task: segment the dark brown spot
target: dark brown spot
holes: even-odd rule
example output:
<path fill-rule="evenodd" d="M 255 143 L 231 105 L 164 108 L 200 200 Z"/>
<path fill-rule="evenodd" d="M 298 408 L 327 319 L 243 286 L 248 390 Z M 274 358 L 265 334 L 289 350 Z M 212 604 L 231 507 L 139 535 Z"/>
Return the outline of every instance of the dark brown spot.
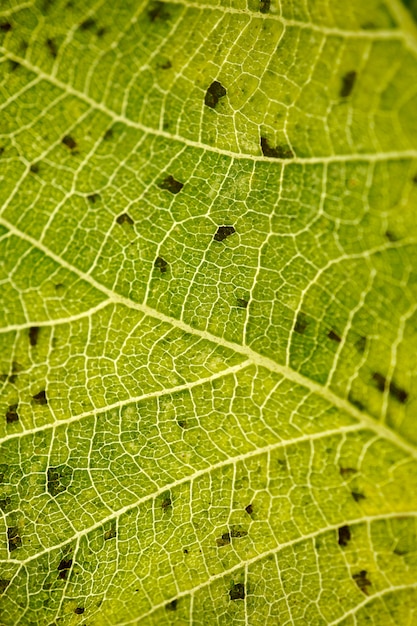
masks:
<path fill-rule="evenodd" d="M 361 570 L 360 572 L 353 575 L 353 579 L 361 591 L 366 595 L 368 595 L 368 587 L 372 585 L 371 581 L 367 578 L 367 571 L 365 570 Z"/>
<path fill-rule="evenodd" d="M 13 423 L 19 421 L 19 416 L 17 412 L 18 404 L 14 404 L 9 406 L 7 411 L 6 414 L 6 422 L 9 423 Z"/>
<path fill-rule="evenodd" d="M 184 554 L 188 554 L 189 553 L 188 549 L 185 549 L 183 550 Z"/>
<path fill-rule="evenodd" d="M 235 538 L 241 538 L 248 535 L 247 531 L 236 528 L 232 528 L 230 531 L 230 537 Z"/>
<path fill-rule="evenodd" d="M 110 129 L 107 129 L 103 136 L 103 140 L 105 141 L 108 141 L 112 139 L 114 134 L 114 132 L 112 128 L 108 128 Z"/>
<path fill-rule="evenodd" d="M 39 163 L 35 162 L 30 165 L 30 172 L 36 174 L 39 172 Z"/>
<path fill-rule="evenodd" d="M 0 25 L 0 31 L 3 32 L 9 32 L 12 28 L 12 24 L 9 22 L 1 22 Z"/>
<path fill-rule="evenodd" d="M 237 305 L 238 307 L 246 309 L 248 305 L 248 300 L 241 298 L 237 298 Z"/>
<path fill-rule="evenodd" d="M 4 579 L 0 579 L 0 595 L 3 594 L 9 585 L 10 584 L 10 580 Z"/>
<path fill-rule="evenodd" d="M 104 540 L 106 541 L 116 537 L 117 533 L 116 532 L 116 528 L 114 527 L 112 527 L 104 533 Z"/>
<path fill-rule="evenodd" d="M 226 90 L 223 86 L 219 81 L 213 81 L 206 91 L 204 102 L 206 106 L 213 109 L 215 108 L 221 98 L 222 98 L 227 94 Z"/>
<path fill-rule="evenodd" d="M 349 392 L 348 397 L 348 401 L 360 411 L 363 411 L 365 407 L 363 403 L 354 396 L 352 392 Z"/>
<path fill-rule="evenodd" d="M 393 242 L 399 241 L 398 240 L 399 238 L 391 231 L 388 230 L 385 232 L 385 236 L 388 241 Z"/>
<path fill-rule="evenodd" d="M 342 477 L 347 478 L 356 474 L 357 472 L 358 471 L 354 468 L 348 467 L 340 467 L 339 471 Z"/>
<path fill-rule="evenodd" d="M 356 491 L 352 491 L 351 494 L 355 502 L 359 502 L 362 500 L 366 499 L 366 497 L 365 495 L 361 493 Z"/>
<path fill-rule="evenodd" d="M 40 405 L 47 405 L 48 403 L 45 390 L 43 390 L 36 394 L 31 398 L 33 398 L 32 402 L 35 404 Z"/>
<path fill-rule="evenodd" d="M 17 549 L 22 546 L 22 542 L 20 537 L 18 533 L 19 533 L 17 525 L 12 527 L 9 527 L 7 532 L 8 540 L 8 546 L 9 552 L 11 552 Z"/>
<path fill-rule="evenodd" d="M 29 330 L 29 341 L 31 346 L 33 347 L 37 345 L 39 336 L 40 328 L 35 326 L 36 327 L 30 327 Z"/>
<path fill-rule="evenodd" d="M 158 2 L 153 2 L 150 8 L 147 12 L 149 19 L 152 23 L 159 20 L 166 21 L 170 18 L 170 14 L 167 10 L 164 2 Z"/>
<path fill-rule="evenodd" d="M 50 494 L 54 497 L 66 490 L 70 484 L 72 479 L 73 472 L 72 468 L 66 465 L 60 465 L 62 466 L 52 467 L 48 468 L 47 475 L 47 489 Z"/>
<path fill-rule="evenodd" d="M 77 143 L 74 139 L 74 138 L 68 135 L 65 135 L 62 140 L 62 143 L 72 151 L 73 150 L 77 147 Z"/>
<path fill-rule="evenodd" d="M 393 551 L 393 553 L 399 556 L 403 556 L 408 553 L 407 552 L 406 550 L 402 550 L 398 548 L 395 548 Z"/>
<path fill-rule="evenodd" d="M 232 226 L 219 226 L 214 236 L 214 240 L 220 242 L 224 240 L 228 237 L 232 235 L 236 232 L 234 227 Z"/>
<path fill-rule="evenodd" d="M 177 608 L 178 601 L 179 600 L 175 599 L 165 605 L 165 609 L 168 611 L 175 611 Z"/>
<path fill-rule="evenodd" d="M 261 149 L 264 156 L 272 158 L 286 159 L 290 159 L 294 157 L 294 153 L 290 147 L 286 145 L 279 145 L 275 147 L 271 146 L 268 139 L 264 137 L 261 137 Z"/>
<path fill-rule="evenodd" d="M 217 546 L 222 547 L 226 545 L 230 544 L 230 533 L 224 533 L 221 537 L 221 538 L 216 539 Z"/>
<path fill-rule="evenodd" d="M 244 584 L 240 583 L 236 583 L 238 584 L 233 584 L 233 585 L 229 592 L 230 600 L 235 601 L 233 600 L 244 599 L 245 597 L 245 588 Z"/>
<path fill-rule="evenodd" d="M 250 515 L 252 515 L 253 511 L 254 508 L 252 504 L 250 504 L 245 507 L 245 511 Z"/>
<path fill-rule="evenodd" d="M 0 509 L 4 512 L 6 512 L 9 507 L 11 503 L 11 498 L 8 496 L 7 495 L 4 499 L 0 500 Z"/>
<path fill-rule="evenodd" d="M 343 76 L 342 80 L 342 84 L 339 93 L 340 97 L 345 98 L 349 96 L 352 92 L 355 85 L 357 75 L 356 71 L 349 71 Z"/>
<path fill-rule="evenodd" d="M 173 194 L 178 194 L 182 189 L 184 185 L 184 184 L 177 180 L 171 175 L 169 175 L 162 181 L 158 184 L 159 188 L 170 192 Z"/>
<path fill-rule="evenodd" d="M 259 9 L 261 13 L 265 14 L 269 12 L 270 8 L 270 0 L 260 0 L 260 5 Z"/>
<path fill-rule="evenodd" d="M 58 53 L 58 49 L 56 44 L 54 40 L 50 38 L 49 37 L 46 41 L 46 44 L 50 53 L 53 58 L 56 58 Z"/>
<path fill-rule="evenodd" d="M 169 266 L 168 262 L 161 257 L 158 256 L 155 260 L 154 262 L 154 266 L 155 268 L 160 270 L 161 273 L 165 273 L 169 270 Z"/>
<path fill-rule="evenodd" d="M 17 61 L 9 59 L 9 67 L 11 72 L 13 72 L 22 66 L 21 65 L 18 61 Z"/>
<path fill-rule="evenodd" d="M 97 36 L 98 38 L 102 38 L 107 31 L 107 29 L 103 27 L 100 27 L 97 31 Z"/>
<path fill-rule="evenodd" d="M 408 392 L 403 389 L 399 387 L 392 381 L 388 384 L 388 382 L 382 374 L 376 372 L 372 374 L 372 379 L 376 387 L 379 391 L 383 393 L 387 388 L 390 395 L 395 399 L 402 404 L 406 403 L 408 399 Z"/>
<path fill-rule="evenodd" d="M 100 194 L 96 193 L 92 193 L 94 194 L 90 194 L 87 196 L 87 200 L 92 204 L 94 204 L 100 200 L 101 198 Z"/>
<path fill-rule="evenodd" d="M 359 353 L 364 353 L 365 349 L 366 349 L 367 339 L 365 336 L 360 336 L 356 342 L 355 341 L 355 346 Z"/>
<path fill-rule="evenodd" d="M 85 612 L 85 608 L 83 607 L 78 607 L 74 609 L 74 613 L 77 614 L 81 615 L 82 614 Z"/>
<path fill-rule="evenodd" d="M 351 539 L 351 534 L 350 529 L 348 525 L 344 525 L 338 529 L 338 544 L 343 547 L 346 547 Z"/>
<path fill-rule="evenodd" d="M 126 213 L 122 213 L 124 214 L 119 215 L 116 219 L 117 224 L 122 225 L 127 224 L 131 226 L 135 225 L 133 219 Z"/>
<path fill-rule="evenodd" d="M 303 312 L 298 312 L 297 317 L 294 329 L 298 334 L 304 334 L 306 330 L 309 323 L 307 317 Z"/>
<path fill-rule="evenodd" d="M 337 343 L 339 343 L 341 342 L 341 338 L 335 331 L 331 330 L 327 333 L 327 337 L 331 340 Z"/>
<path fill-rule="evenodd" d="M 60 562 L 57 569 L 58 569 L 58 578 L 64 580 L 66 580 L 67 577 L 72 565 L 73 561 L 71 558 L 67 559 L 68 558 L 63 558 Z"/>
<path fill-rule="evenodd" d="M 91 30 L 95 28 L 96 24 L 96 21 L 91 17 L 89 17 L 80 24 L 80 30 L 85 31 Z"/>
<path fill-rule="evenodd" d="M 172 63 L 170 60 L 166 60 L 158 65 L 159 68 L 165 70 L 171 69 L 172 67 Z"/>
<path fill-rule="evenodd" d="M 165 494 L 162 499 L 161 507 L 164 511 L 168 509 L 172 506 L 172 501 L 169 493 L 167 494 Z"/>

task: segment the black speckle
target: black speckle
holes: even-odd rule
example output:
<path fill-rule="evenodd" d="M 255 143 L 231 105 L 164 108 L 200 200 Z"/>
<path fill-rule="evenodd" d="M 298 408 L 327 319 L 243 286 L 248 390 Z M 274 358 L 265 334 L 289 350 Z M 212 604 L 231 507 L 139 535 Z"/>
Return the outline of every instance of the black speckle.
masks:
<path fill-rule="evenodd" d="M 0 579 L 0 595 L 3 594 L 9 585 L 11 581 L 6 579 Z"/>
<path fill-rule="evenodd" d="M 265 14 L 269 12 L 270 8 L 270 0 L 260 0 L 260 5 L 259 9 L 261 13 Z"/>
<path fill-rule="evenodd" d="M 307 328 L 309 323 L 307 317 L 303 312 L 299 312 L 297 316 L 297 317 L 294 329 L 296 333 L 300 334 L 304 334 Z"/>
<path fill-rule="evenodd" d="M 217 546 L 222 547 L 226 545 L 230 544 L 230 540 L 231 536 L 229 532 L 222 534 L 221 538 L 216 539 L 216 542 Z"/>
<path fill-rule="evenodd" d="M 388 390 L 390 395 L 395 399 L 402 404 L 406 403 L 408 399 L 408 392 L 403 389 L 399 387 L 392 381 L 388 384 L 386 379 L 381 373 L 376 372 L 372 374 L 372 379 L 376 386 L 379 391 L 383 393 L 388 385 Z"/>
<path fill-rule="evenodd" d="M 116 219 L 117 224 L 122 225 L 127 224 L 131 226 L 135 225 L 133 219 L 126 213 L 122 213 L 124 214 L 119 215 Z"/>
<path fill-rule="evenodd" d="M 45 390 L 43 390 L 36 394 L 31 398 L 33 398 L 32 402 L 35 404 L 40 405 L 47 405 L 48 403 Z"/>
<path fill-rule="evenodd" d="M 215 108 L 221 98 L 222 98 L 227 94 L 226 90 L 223 86 L 219 81 L 213 81 L 206 91 L 204 102 L 206 106 L 213 109 Z"/>
<path fill-rule="evenodd" d="M 348 525 L 344 525 L 338 529 L 338 544 L 343 547 L 346 547 L 351 539 L 351 534 L 350 529 Z"/>
<path fill-rule="evenodd" d="M 11 503 L 11 498 L 8 496 L 7 495 L 4 499 L 0 500 L 0 509 L 4 512 L 6 512 Z"/>
<path fill-rule="evenodd" d="M 66 581 L 69 571 L 71 568 L 73 561 L 70 557 L 68 560 L 67 558 L 63 558 L 60 562 L 57 569 L 58 569 L 58 578 Z"/>
<path fill-rule="evenodd" d="M 347 478 L 356 474 L 357 472 L 358 471 L 354 468 L 348 467 L 340 467 L 339 471 L 341 475 L 343 478 Z"/>
<path fill-rule="evenodd" d="M 353 575 L 352 577 L 355 582 L 361 591 L 366 595 L 368 595 L 368 590 L 367 588 L 372 585 L 371 581 L 367 578 L 367 571 L 365 570 L 361 570 L 360 572 Z"/>
<path fill-rule="evenodd" d="M 367 342 L 367 338 L 364 336 L 360 336 L 355 343 L 355 346 L 358 352 L 362 354 L 365 351 Z"/>
<path fill-rule="evenodd" d="M 91 17 L 89 17 L 80 24 L 80 30 L 85 31 L 91 30 L 95 28 L 96 24 L 96 20 Z"/>
<path fill-rule="evenodd" d="M 12 24 L 9 22 L 4 22 L 0 23 L 0 31 L 3 32 L 9 32 L 12 28 Z"/>
<path fill-rule="evenodd" d="M 294 153 L 290 147 L 286 145 L 279 145 L 275 147 L 271 146 L 268 139 L 264 137 L 261 137 L 261 149 L 264 156 L 272 158 L 286 159 L 290 159 L 294 157 Z"/>
<path fill-rule="evenodd" d="M 92 204 L 94 204 L 100 200 L 101 198 L 100 194 L 96 193 L 92 193 L 94 194 L 90 194 L 87 196 L 87 200 Z"/>
<path fill-rule="evenodd" d="M 337 343 L 339 343 L 341 342 L 341 338 L 335 331 L 331 330 L 327 333 L 327 337 L 331 340 Z"/>
<path fill-rule="evenodd" d="M 22 546 L 22 542 L 20 537 L 18 533 L 18 527 L 16 526 L 12 526 L 14 527 L 9 527 L 7 532 L 8 540 L 8 546 L 9 552 L 11 552 L 17 549 Z"/>
<path fill-rule="evenodd" d="M 165 609 L 168 611 L 175 611 L 177 608 L 178 601 L 179 600 L 175 599 L 165 605 Z"/>
<path fill-rule="evenodd" d="M 230 531 L 230 537 L 235 538 L 241 538 L 248 535 L 247 531 L 239 529 L 233 528 Z"/>
<path fill-rule="evenodd" d="M 234 600 L 243 599 L 245 598 L 245 588 L 244 584 L 240 583 L 238 583 L 233 585 L 229 592 L 230 600 Z"/>
<path fill-rule="evenodd" d="M 54 497 L 67 489 L 71 481 L 73 472 L 72 468 L 66 465 L 60 465 L 62 466 L 52 467 L 48 468 L 47 475 L 47 489 L 50 494 Z"/>
<path fill-rule="evenodd" d="M 166 21 L 170 18 L 170 14 L 167 10 L 164 2 L 158 2 L 153 3 L 147 12 L 149 19 L 152 23 L 159 20 Z"/>
<path fill-rule="evenodd" d="M 171 497 L 169 493 L 163 495 L 161 506 L 162 510 L 164 510 L 164 511 L 168 509 L 172 506 L 172 502 Z"/>
<path fill-rule="evenodd" d="M 106 541 L 116 537 L 116 535 L 117 535 L 115 526 L 112 526 L 109 530 L 105 531 L 104 536 L 104 540 Z"/>
<path fill-rule="evenodd" d="M 343 76 L 342 80 L 342 84 L 339 95 L 343 98 L 347 97 L 351 94 L 356 82 L 357 75 L 356 71 L 349 71 Z"/>
<path fill-rule="evenodd" d="M 214 236 L 214 240 L 220 242 L 224 240 L 228 237 L 232 235 L 236 232 L 234 227 L 232 226 L 219 226 Z"/>
<path fill-rule="evenodd" d="M 183 550 L 184 554 L 188 554 L 189 553 L 188 549 L 185 549 Z"/>
<path fill-rule="evenodd" d="M 114 132 L 112 128 L 110 128 L 106 130 L 103 136 L 103 140 L 106 141 L 108 141 L 112 139 L 113 138 Z"/>
<path fill-rule="evenodd" d="M 31 346 L 33 347 L 37 345 L 39 336 L 40 328 L 35 326 L 29 328 L 29 341 Z"/>
<path fill-rule="evenodd" d="M 55 41 L 53 39 L 49 38 L 46 40 L 46 44 L 50 53 L 53 58 L 56 58 L 58 53 L 58 48 Z"/>
<path fill-rule="evenodd" d="M 161 273 L 165 273 L 169 270 L 169 265 L 167 261 L 162 258 L 163 257 L 158 256 L 154 261 L 154 265 L 155 269 L 159 269 Z"/>
<path fill-rule="evenodd" d="M 249 303 L 248 300 L 247 300 L 243 298 L 237 298 L 237 305 L 239 308 L 243 308 L 245 309 L 247 308 Z"/>
<path fill-rule="evenodd" d="M 21 65 L 19 62 L 18 62 L 14 60 L 9 59 L 9 63 L 10 71 L 13 72 L 22 66 Z"/>
<path fill-rule="evenodd" d="M 173 194 L 178 194 L 182 189 L 184 185 L 184 184 L 177 180 L 171 175 L 169 175 L 162 181 L 158 184 L 159 188 L 163 190 L 167 190 Z"/>
<path fill-rule="evenodd" d="M 30 169 L 29 167 L 31 173 L 36 174 L 39 172 L 39 163 L 35 162 L 30 165 Z"/>
<path fill-rule="evenodd" d="M 17 412 L 18 404 L 14 404 L 9 406 L 7 411 L 6 414 L 6 422 L 9 423 L 13 423 L 19 421 L 19 416 Z"/>
<path fill-rule="evenodd" d="M 78 607 L 74 609 L 74 613 L 77 614 L 81 615 L 82 614 L 85 612 L 85 608 L 83 607 Z"/>
<path fill-rule="evenodd" d="M 62 140 L 62 143 L 72 151 L 73 150 L 77 147 L 77 143 L 74 139 L 74 138 L 68 135 L 65 135 Z"/>
<path fill-rule="evenodd" d="M 187 421 L 185 420 L 178 420 L 177 422 L 179 427 L 183 429 L 186 429 L 187 427 Z"/>
<path fill-rule="evenodd" d="M 252 504 L 250 504 L 245 507 L 245 512 L 246 510 L 247 514 L 252 515 L 254 508 Z"/>
<path fill-rule="evenodd" d="M 362 500 L 366 499 L 366 497 L 365 495 L 361 493 L 356 491 L 352 491 L 351 494 L 355 502 L 359 502 Z"/>

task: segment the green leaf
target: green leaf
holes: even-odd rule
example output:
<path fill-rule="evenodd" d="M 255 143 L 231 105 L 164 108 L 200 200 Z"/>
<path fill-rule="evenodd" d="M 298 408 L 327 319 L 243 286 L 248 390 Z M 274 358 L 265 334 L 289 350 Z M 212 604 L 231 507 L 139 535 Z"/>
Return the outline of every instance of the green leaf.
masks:
<path fill-rule="evenodd" d="M 3 0 L 0 10 L 1 95 L 0 138 L 0 317 L 0 494 L 1 518 L 0 613 L 3 626 L 60 625 L 194 624 L 400 625 L 414 623 L 417 600 L 416 474 L 417 468 L 417 122 L 417 32 L 411 3 L 388 0 L 231 0 L 85 3 L 80 0 Z"/>

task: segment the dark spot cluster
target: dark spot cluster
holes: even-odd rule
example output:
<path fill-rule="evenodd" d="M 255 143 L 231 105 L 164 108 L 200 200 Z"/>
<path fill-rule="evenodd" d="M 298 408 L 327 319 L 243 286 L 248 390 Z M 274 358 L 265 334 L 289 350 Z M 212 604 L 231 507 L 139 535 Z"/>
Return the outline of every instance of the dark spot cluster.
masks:
<path fill-rule="evenodd" d="M 18 406 L 18 404 L 14 404 L 9 406 L 6 412 L 6 421 L 9 425 L 11 423 L 18 422 L 19 420 L 19 416 L 17 412 Z"/>
<path fill-rule="evenodd" d="M 234 227 L 230 225 L 229 226 L 225 225 L 226 226 L 219 226 L 214 236 L 214 240 L 220 242 L 224 241 L 226 238 L 234 234 L 236 231 Z"/>
<path fill-rule="evenodd" d="M 58 579 L 65 580 L 66 580 L 69 572 L 72 566 L 73 560 L 70 558 L 63 558 L 58 565 Z"/>
<path fill-rule="evenodd" d="M 248 515 L 252 515 L 253 513 L 254 508 L 252 504 L 250 504 L 245 507 L 245 510 Z"/>
<path fill-rule="evenodd" d="M 341 98 L 346 98 L 351 95 L 356 82 L 357 75 L 356 71 L 348 71 L 342 78 L 342 83 L 339 94 Z"/>
<path fill-rule="evenodd" d="M 169 267 L 168 261 L 159 256 L 155 259 L 154 264 L 154 268 L 159 270 L 161 273 L 165 273 L 168 271 Z"/>
<path fill-rule="evenodd" d="M 104 532 L 104 540 L 106 541 L 116 537 L 117 533 L 116 534 L 116 529 L 113 525 L 111 528 Z"/>
<path fill-rule="evenodd" d="M 363 493 L 356 491 L 351 491 L 352 498 L 356 501 L 354 502 L 359 502 L 365 499 L 366 499 L 366 497 Z"/>
<path fill-rule="evenodd" d="M 209 108 L 215 109 L 220 99 L 226 96 L 227 91 L 219 81 L 213 81 L 206 91 L 204 102 Z"/>
<path fill-rule="evenodd" d="M 183 183 L 175 179 L 172 175 L 169 175 L 163 179 L 158 185 L 161 190 L 166 190 L 175 195 L 179 193 L 182 189 L 184 185 Z"/>
<path fill-rule="evenodd" d="M 66 146 L 69 150 L 73 151 L 74 150 L 77 148 L 77 143 L 73 137 L 69 135 L 65 135 L 62 139 L 62 144 Z"/>
<path fill-rule="evenodd" d="M 19 530 L 17 526 L 13 526 L 8 528 L 7 532 L 8 542 L 8 546 L 9 552 L 11 552 L 21 547 L 22 546 L 22 542 L 21 538 L 19 534 Z"/>
<path fill-rule="evenodd" d="M 351 539 L 351 534 L 350 529 L 348 525 L 344 525 L 338 529 L 338 544 L 342 547 L 346 547 Z"/>
<path fill-rule="evenodd" d="M 74 609 L 74 613 L 80 615 L 84 613 L 85 612 L 85 608 L 83 607 L 77 607 Z"/>
<path fill-rule="evenodd" d="M 294 154 L 291 148 L 287 145 L 282 145 L 272 146 L 269 141 L 266 137 L 261 137 L 261 150 L 263 155 L 270 158 L 287 159 L 294 158 Z"/>
<path fill-rule="evenodd" d="M 5 33 L 9 32 L 12 28 L 12 24 L 10 22 L 6 21 L 0 23 L 0 32 L 4 32 Z"/>
<path fill-rule="evenodd" d="M 90 17 L 86 19 L 80 24 L 80 30 L 85 31 L 93 30 L 96 26 L 96 22 L 94 18 Z"/>
<path fill-rule="evenodd" d="M 372 585 L 372 583 L 367 576 L 368 576 L 368 574 L 366 570 L 361 570 L 361 571 L 353 575 L 352 577 L 355 582 L 359 588 L 365 595 L 369 595 L 368 592 L 368 587 Z"/>
<path fill-rule="evenodd" d="M 171 497 L 169 493 L 163 495 L 161 506 L 162 510 L 165 511 L 171 508 L 172 506 L 172 502 Z"/>
<path fill-rule="evenodd" d="M 381 374 L 377 372 L 372 374 L 372 379 L 377 389 L 382 393 L 387 389 L 390 395 L 401 404 L 405 404 L 408 399 L 408 392 L 403 389 L 399 387 L 392 381 L 388 384 L 387 379 Z"/>
<path fill-rule="evenodd" d="M 158 2 L 153 2 L 147 12 L 148 17 L 151 23 L 159 21 L 168 21 L 170 18 L 170 14 L 166 7 L 165 2 L 156 1 Z"/>
<path fill-rule="evenodd" d="M 10 584 L 10 580 L 4 579 L 0 579 L 0 595 L 2 595 Z"/>
<path fill-rule="evenodd" d="M 53 39 L 49 38 L 46 41 L 46 45 L 49 51 L 50 55 L 54 58 L 56 58 L 58 54 L 58 48 L 56 43 Z"/>
<path fill-rule="evenodd" d="M 29 341 L 31 346 L 34 347 L 37 345 L 39 337 L 40 328 L 35 326 L 29 328 Z"/>
<path fill-rule="evenodd" d="M 71 482 L 73 471 L 70 467 L 65 465 L 60 466 L 48 468 L 47 475 L 47 489 L 50 494 L 54 497 L 66 490 Z"/>
<path fill-rule="evenodd" d="M 179 600 L 175 599 L 169 602 L 165 605 L 165 609 L 168 611 L 176 611 L 178 603 L 178 601 Z"/>
<path fill-rule="evenodd" d="M 40 392 L 32 396 L 32 403 L 36 405 L 42 406 L 48 404 L 48 401 L 46 396 L 46 392 L 45 390 L 41 390 Z"/>
<path fill-rule="evenodd" d="M 307 317 L 303 312 L 299 312 L 297 315 L 296 323 L 295 324 L 294 331 L 299 334 L 304 334 L 307 329 L 308 325 L 308 321 Z"/>
<path fill-rule="evenodd" d="M 229 592 L 230 601 L 231 600 L 233 601 L 241 599 L 245 599 L 245 588 L 244 584 L 240 583 L 235 583 L 231 588 Z"/>
<path fill-rule="evenodd" d="M 341 338 L 334 330 L 330 330 L 327 334 L 327 337 L 331 340 L 337 343 L 341 343 Z"/>
<path fill-rule="evenodd" d="M 268 13 L 270 10 L 270 4 L 271 4 L 270 0 L 260 0 L 259 11 L 264 14 Z"/>
<path fill-rule="evenodd" d="M 0 507 L 1 511 L 6 512 L 10 506 L 12 501 L 10 497 L 8 496 L 6 496 L 6 497 L 0 500 Z"/>
<path fill-rule="evenodd" d="M 237 298 L 236 303 L 237 301 L 237 306 L 240 308 L 246 309 L 247 308 L 249 303 L 248 300 L 247 300 L 243 298 Z"/>
<path fill-rule="evenodd" d="M 122 213 L 124 214 L 120 214 L 116 219 L 117 224 L 122 225 L 126 224 L 130 226 L 132 226 L 134 225 L 134 221 L 133 220 L 127 213 Z"/>
<path fill-rule="evenodd" d="M 96 193 L 92 193 L 94 194 L 90 194 L 87 196 L 87 200 L 92 204 L 94 204 L 100 200 L 101 198 L 100 194 Z"/>

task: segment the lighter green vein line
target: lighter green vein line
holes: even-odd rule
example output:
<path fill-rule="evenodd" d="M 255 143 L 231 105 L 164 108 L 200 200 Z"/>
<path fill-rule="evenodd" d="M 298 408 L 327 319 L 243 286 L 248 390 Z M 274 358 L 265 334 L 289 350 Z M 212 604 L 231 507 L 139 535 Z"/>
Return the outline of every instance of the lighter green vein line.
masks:
<path fill-rule="evenodd" d="M 370 429 L 383 439 L 391 441 L 395 445 L 409 453 L 412 457 L 417 459 L 417 449 L 395 432 L 365 413 L 360 411 L 346 400 L 332 392 L 329 388 L 309 379 L 292 369 L 256 352 L 247 346 L 243 346 L 234 342 L 226 340 L 207 331 L 200 330 L 170 316 L 159 312 L 147 305 L 133 302 L 127 298 L 117 294 L 101 284 L 93 278 L 61 258 L 43 244 L 18 229 L 4 218 L 0 218 L 0 222 L 14 234 L 32 245 L 57 263 L 78 276 L 104 294 L 110 301 L 122 304 L 132 309 L 139 311 L 152 318 L 168 324 L 187 333 L 204 339 L 242 355 L 256 365 L 277 373 L 318 395 L 334 406 L 355 418 L 362 426 Z"/>
<path fill-rule="evenodd" d="M 204 151 L 227 156 L 233 158 L 253 161 L 283 163 L 285 165 L 296 164 L 319 164 L 341 162 L 374 162 L 407 159 L 417 159 L 417 149 L 411 149 L 398 151 L 367 153 L 362 153 L 330 155 L 321 157 L 296 157 L 291 159 L 271 158 L 258 154 L 238 153 L 201 143 L 176 134 L 172 134 L 166 131 L 149 127 L 117 113 L 104 104 L 97 101 L 55 77 L 51 76 L 29 62 L 24 58 L 17 55 L 0 46 L 0 50 L 6 57 L 18 62 L 39 77 L 65 92 L 67 95 L 75 97 L 86 103 L 94 110 L 100 111 L 114 122 L 118 122 L 152 136 L 162 138 Z"/>

